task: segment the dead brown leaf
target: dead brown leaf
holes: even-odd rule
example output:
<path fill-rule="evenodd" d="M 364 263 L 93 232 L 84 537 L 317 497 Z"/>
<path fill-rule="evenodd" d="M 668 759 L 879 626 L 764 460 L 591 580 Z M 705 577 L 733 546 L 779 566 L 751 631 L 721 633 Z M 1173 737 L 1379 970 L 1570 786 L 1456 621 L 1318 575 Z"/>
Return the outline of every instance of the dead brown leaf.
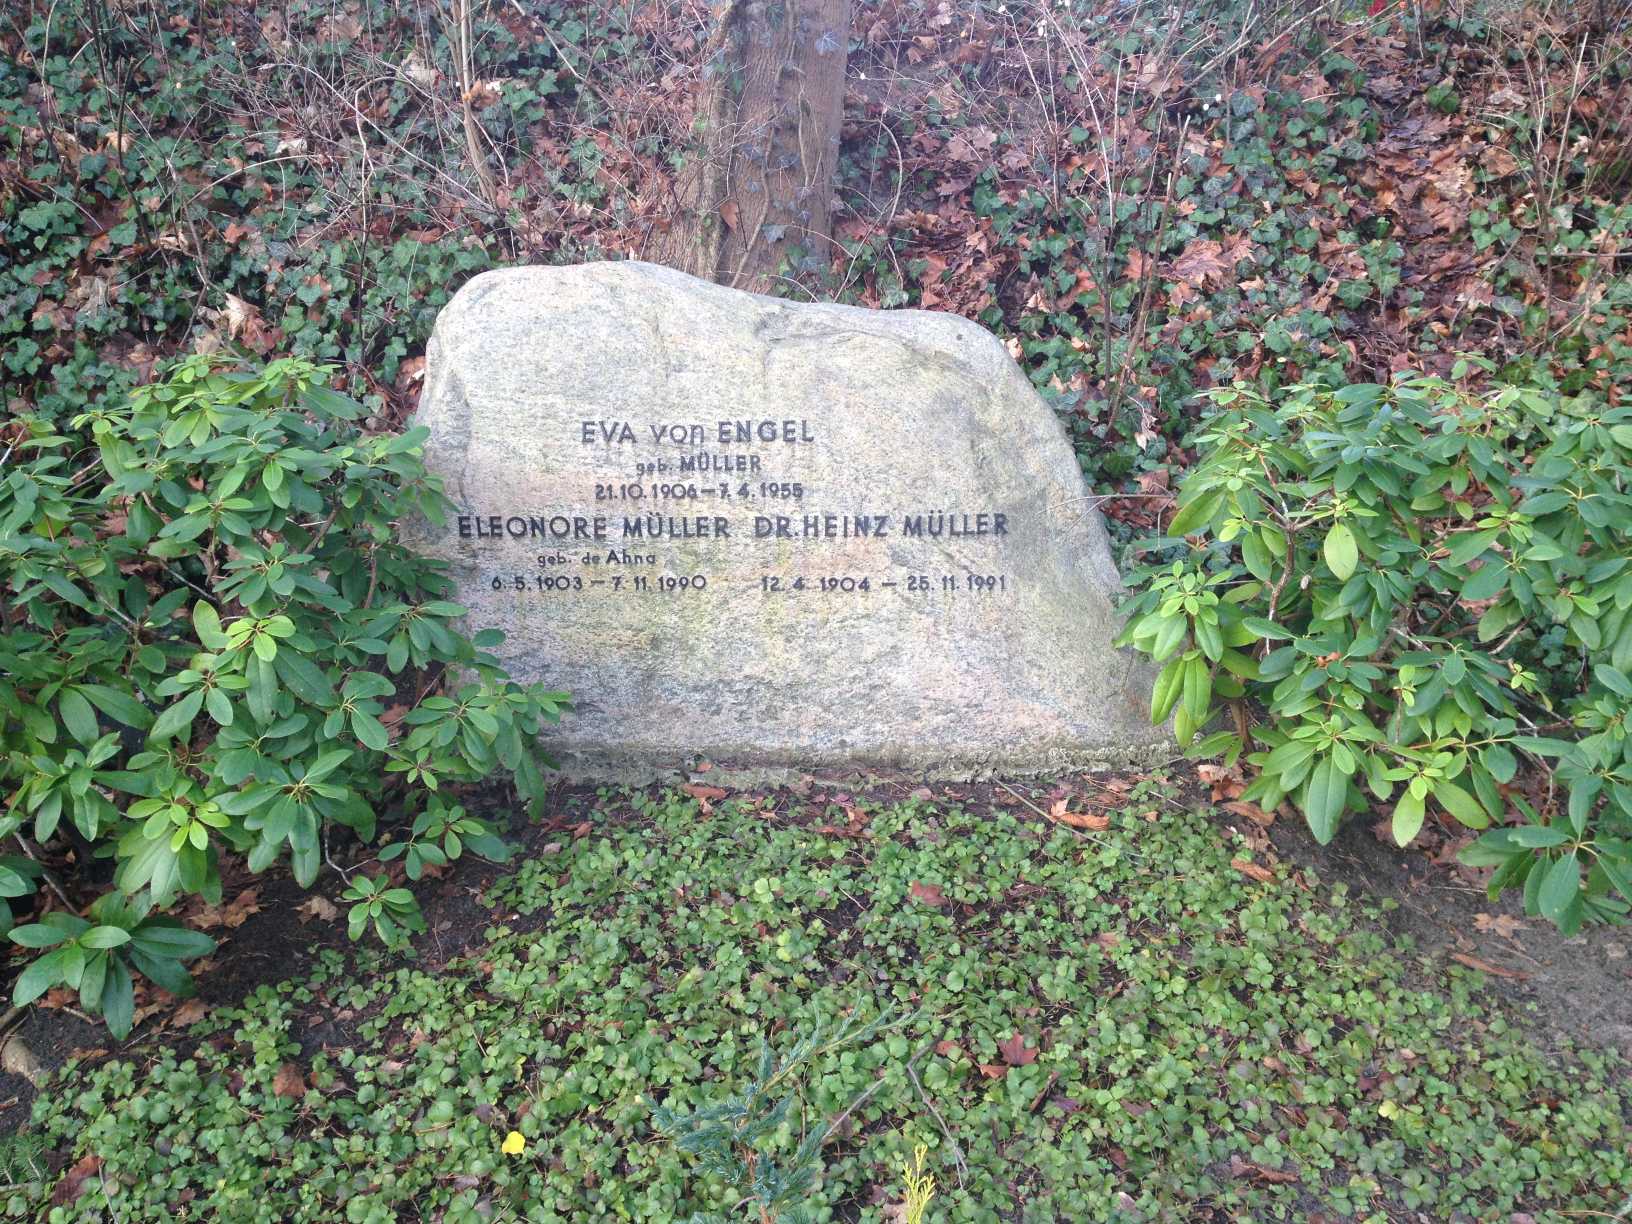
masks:
<path fill-rule="evenodd" d="M 331 921 L 338 917 L 339 908 L 322 896 L 314 895 L 296 907 L 297 913 L 301 915 L 300 921 L 304 923 L 313 919 L 320 919 L 324 921 Z"/>
<path fill-rule="evenodd" d="M 947 904 L 941 886 L 913 881 L 909 886 L 909 895 L 916 901 L 934 907 L 939 907 Z"/>
<path fill-rule="evenodd" d="M 1069 798 L 1063 798 L 1055 801 L 1051 806 L 1048 813 L 1050 819 L 1076 829 L 1099 831 L 1107 829 L 1110 822 L 1110 815 L 1069 811 Z"/>
<path fill-rule="evenodd" d="M 273 1089 L 275 1095 L 291 1099 L 301 1099 L 306 1091 L 306 1085 L 302 1071 L 296 1064 L 287 1062 L 280 1066 L 274 1078 Z"/>
<path fill-rule="evenodd" d="M 997 1043 L 997 1047 L 1008 1066 L 1024 1066 L 1034 1064 L 1037 1058 L 1037 1050 L 1027 1045 L 1022 1035 L 1017 1032 L 1004 1041 Z"/>
<path fill-rule="evenodd" d="M 1297 1172 L 1271 1168 L 1261 1164 L 1244 1160 L 1238 1156 L 1232 1156 L 1230 1163 L 1231 1176 L 1238 1179 L 1247 1178 L 1263 1182 L 1277 1184 L 1295 1184 L 1301 1180 L 1301 1175 Z"/>
<path fill-rule="evenodd" d="M 712 813 L 714 803 L 725 798 L 728 792 L 724 788 L 694 783 L 684 785 L 680 788 L 682 792 L 698 800 L 704 815 Z"/>
<path fill-rule="evenodd" d="M 1248 801 L 1232 800 L 1220 804 L 1222 809 L 1244 817 L 1266 828 L 1274 823 L 1275 815 Z"/>
<path fill-rule="evenodd" d="M 1452 959 L 1464 965 L 1496 976 L 1518 980 L 1526 980 L 1531 975 L 1521 971 L 1508 969 L 1497 966 L 1477 957 L 1463 953 L 1452 953 Z"/>
<path fill-rule="evenodd" d="M 201 1000 L 195 997 L 183 1000 L 172 1014 L 168 1023 L 176 1027 L 187 1027 L 205 1018 L 209 1013 L 209 1007 Z"/>
<path fill-rule="evenodd" d="M 1474 919 L 1476 929 L 1482 932 L 1495 934 L 1501 937 L 1511 939 L 1522 924 L 1521 920 L 1512 915 L 1506 914 L 1492 915 L 1484 913 L 1477 913 Z"/>
<path fill-rule="evenodd" d="M 1489 145 L 1481 152 L 1479 162 L 1487 170 L 1496 175 L 1505 176 L 1515 173 L 1519 168 L 1519 162 L 1508 150 L 1496 145 Z"/>
<path fill-rule="evenodd" d="M 1203 763 L 1196 766 L 1199 779 L 1210 787 L 1212 801 L 1217 802 L 1236 799 L 1246 787 L 1245 780 L 1239 765 L 1228 767 L 1213 763 Z"/>
<path fill-rule="evenodd" d="M 1258 881 L 1268 883 L 1274 880 L 1273 872 L 1261 865 L 1245 859 L 1236 858 L 1231 860 L 1231 866 L 1241 872 Z"/>
<path fill-rule="evenodd" d="M 52 1204 L 60 1206 L 70 1204 L 76 1200 L 84 1190 L 85 1184 L 93 1175 L 98 1175 L 103 1161 L 96 1154 L 88 1154 L 75 1163 L 58 1182 L 52 1194 Z"/>
<path fill-rule="evenodd" d="M 1191 240 L 1173 261 L 1173 272 L 1181 280 L 1199 289 L 1209 282 L 1222 283 L 1226 273 L 1231 270 L 1231 265 L 1224 259 L 1222 243 L 1210 239 L 1196 238 Z"/>
<path fill-rule="evenodd" d="M 258 901 L 259 889 L 249 888 L 243 890 L 221 910 L 221 921 L 227 928 L 234 929 L 240 927 L 250 915 L 260 912 Z"/>

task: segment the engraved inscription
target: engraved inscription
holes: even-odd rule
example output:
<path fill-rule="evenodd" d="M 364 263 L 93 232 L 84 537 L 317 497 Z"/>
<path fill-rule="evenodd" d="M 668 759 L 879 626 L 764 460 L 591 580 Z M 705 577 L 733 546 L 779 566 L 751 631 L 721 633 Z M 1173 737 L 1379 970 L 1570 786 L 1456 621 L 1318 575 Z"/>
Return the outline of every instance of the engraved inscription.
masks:
<path fill-rule="evenodd" d="M 854 506 L 827 508 L 798 461 L 824 444 L 818 427 L 807 418 L 696 421 L 580 420 L 571 439 L 615 472 L 549 490 L 552 506 L 462 507 L 450 526 L 457 538 L 491 554 L 490 589 L 544 597 L 611 598 L 748 594 L 765 598 L 930 596 L 1000 598 L 1016 590 L 1017 576 L 994 568 L 934 572 L 901 560 L 897 542 L 930 546 L 983 540 L 995 545 L 1020 529 L 1011 512 L 986 507 Z M 745 541 L 795 547 L 780 572 L 762 572 L 755 560 L 736 554 Z M 859 541 L 881 545 L 863 553 L 847 547 L 843 572 L 821 563 L 822 545 L 846 546 Z M 524 570 L 510 555 L 511 545 L 543 543 L 555 551 L 536 554 L 536 567 Z M 698 480 L 695 476 L 727 473 L 748 479 Z M 813 549 L 807 566 L 797 559 L 804 547 Z M 709 450 L 710 445 L 748 449 Z"/>

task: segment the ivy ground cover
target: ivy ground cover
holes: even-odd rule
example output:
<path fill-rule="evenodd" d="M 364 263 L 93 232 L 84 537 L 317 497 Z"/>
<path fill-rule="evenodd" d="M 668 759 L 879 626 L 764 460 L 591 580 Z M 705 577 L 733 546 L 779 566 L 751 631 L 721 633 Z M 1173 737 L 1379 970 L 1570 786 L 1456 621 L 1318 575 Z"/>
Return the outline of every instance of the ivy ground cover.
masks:
<path fill-rule="evenodd" d="M 1538 1048 L 1469 973 L 1430 966 L 1394 945 L 1345 889 L 1281 867 L 1270 873 L 1155 782 L 1086 791 L 1049 822 L 1029 806 L 908 798 L 889 803 L 602 792 L 580 834 L 545 844 L 487 891 L 488 929 L 442 967 L 383 952 L 325 953 L 314 972 L 218 1010 L 169 1049 L 133 1050 L 96 1068 L 69 1068 L 41 1097 L 25 1137 L 45 1150 L 1 1200 L 9 1217 L 49 1220 L 674 1220 L 700 1210 L 730 1214 L 739 1199 L 653 1130 L 655 1108 L 692 1109 L 726 1097 L 754 1076 L 762 1037 L 783 1052 L 818 1025 L 898 1016 L 866 1041 L 814 1059 L 784 1124 L 765 1144 L 769 1160 L 836 1121 L 808 1207 L 816 1220 L 902 1219 L 902 1167 L 921 1144 L 938 1187 L 923 1220 L 1525 1220 L 1612 1216 L 1632 1191 L 1632 1081 L 1612 1054 Z"/>

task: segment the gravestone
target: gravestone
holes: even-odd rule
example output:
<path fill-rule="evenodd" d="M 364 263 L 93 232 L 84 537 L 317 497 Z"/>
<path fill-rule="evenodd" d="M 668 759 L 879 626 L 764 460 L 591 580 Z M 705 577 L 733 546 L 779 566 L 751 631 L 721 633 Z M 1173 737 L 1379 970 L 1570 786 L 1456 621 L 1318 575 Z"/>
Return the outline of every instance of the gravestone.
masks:
<path fill-rule="evenodd" d="M 743 293 L 647 263 L 612 262 L 492 271 L 471 280 L 442 312 L 435 326 L 416 423 L 430 427 L 425 457 L 457 507 L 444 525 L 408 528 L 408 543 L 449 563 L 472 631 L 495 626 L 507 635 L 497 652 L 515 677 L 571 690 L 576 710 L 545 741 L 569 773 L 617 777 L 708 762 L 748 768 L 896 767 L 944 776 L 1051 770 L 1149 759 L 1171 743 L 1147 718 L 1151 677 L 1130 654 L 1112 648 L 1120 586 L 1100 520 L 1060 424 L 992 334 L 954 315 L 792 303 Z"/>

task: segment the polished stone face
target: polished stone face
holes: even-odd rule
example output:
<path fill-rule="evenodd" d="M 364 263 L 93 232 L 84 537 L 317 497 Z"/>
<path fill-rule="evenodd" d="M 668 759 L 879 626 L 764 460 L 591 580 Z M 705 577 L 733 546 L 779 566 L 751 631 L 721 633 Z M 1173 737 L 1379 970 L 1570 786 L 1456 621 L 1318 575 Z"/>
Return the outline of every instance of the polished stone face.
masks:
<path fill-rule="evenodd" d="M 517 677 L 571 690 L 577 709 L 546 741 L 567 767 L 589 775 L 710 760 L 728 765 L 818 768 L 852 765 L 957 774 L 1115 763 L 1159 754 L 1170 741 L 1148 722 L 1149 674 L 1113 645 L 1119 584 L 1102 526 L 1061 426 L 993 335 L 949 314 L 798 304 L 736 292 L 654 265 L 620 262 L 487 272 L 462 289 L 437 321 L 417 423 L 430 427 L 425 456 L 457 508 L 444 525 L 408 524 L 408 542 L 451 563 L 472 629 L 501 628 L 507 639 L 497 652 Z"/>

